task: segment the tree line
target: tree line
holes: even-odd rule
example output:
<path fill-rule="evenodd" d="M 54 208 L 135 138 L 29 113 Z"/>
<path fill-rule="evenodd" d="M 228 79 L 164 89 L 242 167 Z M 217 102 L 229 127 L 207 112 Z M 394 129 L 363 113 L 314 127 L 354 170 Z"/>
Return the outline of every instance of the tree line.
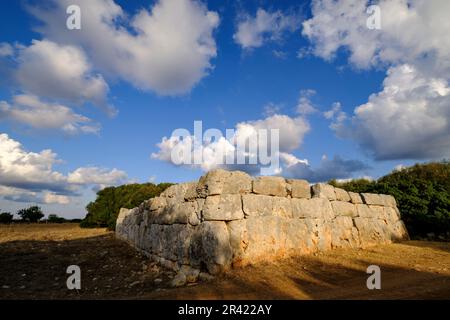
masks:
<path fill-rule="evenodd" d="M 8 224 L 14 222 L 14 221 L 19 222 L 37 223 L 45 216 L 42 210 L 39 206 L 31 206 L 27 208 L 21 209 L 16 213 L 20 218 L 20 220 L 14 220 L 14 215 L 10 212 L 2 212 L 0 209 L 0 223 L 4 224 Z M 45 221 L 51 223 L 77 222 L 81 219 L 75 219 L 69 220 L 59 216 L 55 214 L 49 214 Z"/>

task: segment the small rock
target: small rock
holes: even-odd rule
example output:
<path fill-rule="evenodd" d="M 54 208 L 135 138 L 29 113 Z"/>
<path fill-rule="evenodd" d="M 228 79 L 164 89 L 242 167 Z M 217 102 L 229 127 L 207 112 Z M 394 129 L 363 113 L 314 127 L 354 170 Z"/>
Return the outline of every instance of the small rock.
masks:
<path fill-rule="evenodd" d="M 156 284 L 160 284 L 163 280 L 159 278 L 155 279 L 154 280 L 155 285 Z"/>
<path fill-rule="evenodd" d="M 172 279 L 171 284 L 170 282 L 171 287 L 180 287 L 185 285 L 187 281 L 184 273 L 180 272 Z"/>
<path fill-rule="evenodd" d="M 11 288 L 7 285 L 4 285 L 3 284 L 2 289 L 8 289 Z"/>

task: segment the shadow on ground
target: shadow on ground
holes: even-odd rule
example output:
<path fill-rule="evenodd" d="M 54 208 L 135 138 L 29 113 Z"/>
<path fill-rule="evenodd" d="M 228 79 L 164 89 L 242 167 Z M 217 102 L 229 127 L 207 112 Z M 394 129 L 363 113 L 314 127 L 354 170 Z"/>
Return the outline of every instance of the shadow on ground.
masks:
<path fill-rule="evenodd" d="M 450 299 L 450 244 L 412 241 L 399 244 L 378 246 L 366 250 L 356 249 L 340 249 L 316 255 L 298 257 L 236 269 L 210 282 L 196 283 L 186 287 L 173 289 L 168 286 L 173 273 L 152 264 L 143 256 L 121 241 L 114 238 L 113 233 L 80 239 L 61 241 L 12 241 L 0 243 L 0 299 Z M 68 290 L 66 286 L 66 270 L 69 265 L 80 265 L 82 276 L 81 281 L 82 289 L 78 291 Z M 382 290 L 368 290 L 366 286 L 367 277 L 366 268 L 373 263 L 381 267 Z"/>

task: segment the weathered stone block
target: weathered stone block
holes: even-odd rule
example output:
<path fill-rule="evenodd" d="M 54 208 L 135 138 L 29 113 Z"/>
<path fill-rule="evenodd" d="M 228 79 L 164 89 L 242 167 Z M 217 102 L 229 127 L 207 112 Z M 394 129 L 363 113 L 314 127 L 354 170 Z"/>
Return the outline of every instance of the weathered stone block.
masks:
<path fill-rule="evenodd" d="M 330 200 L 336 200 L 336 195 L 334 189 L 334 187 L 330 185 L 322 183 L 319 183 L 312 186 L 312 192 L 313 198 L 324 198 Z"/>
<path fill-rule="evenodd" d="M 361 193 L 361 196 L 366 204 L 371 205 L 377 205 L 384 206 L 385 204 L 384 199 L 381 195 L 377 194 L 369 193 Z"/>
<path fill-rule="evenodd" d="M 226 221 L 242 219 L 244 218 L 244 213 L 242 209 L 242 204 L 241 195 L 237 194 L 224 194 L 222 195 L 208 196 L 205 201 L 202 212 L 202 216 L 204 220 L 217 220 Z"/>
<path fill-rule="evenodd" d="M 350 202 L 351 200 L 349 193 L 345 190 L 340 188 L 334 188 L 336 196 L 336 200 L 341 201 Z"/>
<path fill-rule="evenodd" d="M 291 188 L 291 194 L 293 198 L 311 198 L 311 188 L 309 184 L 306 180 L 294 179 L 288 179 L 287 181 Z"/>
<path fill-rule="evenodd" d="M 363 201 L 359 193 L 349 192 L 348 193 L 351 199 L 351 202 L 354 204 L 363 204 Z"/>
<path fill-rule="evenodd" d="M 258 177 L 253 180 L 253 192 L 257 194 L 285 197 L 287 196 L 287 184 L 285 179 L 281 177 L 266 176 L 262 177 Z"/>
<path fill-rule="evenodd" d="M 201 177 L 197 186 L 197 192 L 200 197 L 206 197 L 211 195 L 228 194 L 240 194 L 247 193 L 251 192 L 252 185 L 252 181 L 251 177 L 247 174 L 243 172 L 237 171 L 232 172 L 220 169 L 216 169 L 209 172 L 205 175 Z"/>
<path fill-rule="evenodd" d="M 321 219 L 330 220 L 334 218 L 334 214 L 330 202 L 325 198 L 321 198 L 303 199 L 291 198 L 292 209 L 292 213 L 294 218 L 317 218 Z"/>
<path fill-rule="evenodd" d="M 337 216 L 346 216 L 355 217 L 359 214 L 357 214 L 357 210 L 355 205 L 349 202 L 339 201 L 331 201 L 331 205 L 333 209 L 334 214 Z"/>
<path fill-rule="evenodd" d="M 351 247 L 351 248 L 358 247 L 360 244 L 359 239 L 359 235 L 358 231 L 356 227 L 354 227 L 352 218 L 348 216 L 339 216 L 334 219 L 332 225 L 332 247 L 336 248 L 340 248 Z"/>

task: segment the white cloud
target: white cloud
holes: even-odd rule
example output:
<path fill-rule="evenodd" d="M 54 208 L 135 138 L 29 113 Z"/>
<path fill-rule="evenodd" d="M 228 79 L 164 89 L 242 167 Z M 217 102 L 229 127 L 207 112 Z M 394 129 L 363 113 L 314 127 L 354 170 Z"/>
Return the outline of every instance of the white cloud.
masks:
<path fill-rule="evenodd" d="M 369 97 L 368 102 L 356 108 L 351 127 L 346 127 L 344 123 L 336 128 L 338 135 L 350 137 L 372 152 L 376 159 L 415 159 L 438 158 L 450 156 L 450 88 L 446 79 L 423 76 L 415 67 L 408 65 L 389 68 L 387 76 L 383 83 L 383 90 Z"/>
<path fill-rule="evenodd" d="M 311 89 L 307 89 L 305 90 L 301 90 L 300 92 L 300 96 L 298 100 L 297 109 L 297 113 L 304 115 L 305 115 L 317 112 L 317 110 L 313 104 L 311 100 L 311 99 L 316 93 L 316 91 Z"/>
<path fill-rule="evenodd" d="M 246 145 L 250 141 L 254 139 L 258 142 L 258 148 L 263 148 L 268 151 L 269 155 L 276 155 L 277 151 L 284 155 L 300 147 L 303 141 L 303 137 L 310 129 L 308 122 L 302 117 L 298 117 L 292 118 L 286 115 L 273 114 L 264 119 L 237 123 L 235 127 L 235 131 L 232 137 L 224 137 L 212 142 L 197 141 L 195 136 L 189 136 L 183 139 L 175 136 L 165 137 L 157 145 L 159 149 L 158 152 L 152 154 L 152 158 L 172 163 L 172 153 L 174 149 L 179 150 L 184 150 L 191 155 L 194 160 L 196 156 L 202 159 L 201 165 L 192 164 L 191 167 L 199 167 L 205 171 L 220 167 L 250 171 L 258 171 L 261 162 L 258 153 L 252 152 L 248 148 L 245 150 L 238 150 L 237 145 Z M 270 134 L 264 139 L 258 138 L 258 134 L 259 130 L 270 130 L 273 129 L 279 129 L 279 150 L 271 150 Z M 227 155 L 233 155 L 235 164 L 239 157 L 246 158 L 246 164 L 242 165 L 224 165 L 225 159 Z M 254 161 L 255 165 L 249 164 L 251 159 Z"/>
<path fill-rule="evenodd" d="M 107 108 L 107 95 L 109 88 L 102 76 L 93 74 L 92 67 L 89 63 L 87 58 L 82 50 L 74 46 L 66 45 L 62 45 L 46 40 L 38 41 L 34 39 L 31 45 L 20 50 L 17 58 L 18 65 L 15 76 L 22 90 L 39 96 L 54 99 L 62 99 L 66 101 L 79 104 L 87 101 L 91 102 L 100 107 Z"/>
<path fill-rule="evenodd" d="M 93 123 L 91 119 L 76 113 L 70 108 L 60 104 L 43 102 L 35 95 L 20 95 L 14 96 L 12 104 L 0 100 L 0 119 L 4 118 L 10 120 L 28 125 L 34 128 L 41 129 L 47 129 L 62 130 L 65 134 L 92 133 L 97 133 L 101 127 L 97 124 Z"/>
<path fill-rule="evenodd" d="M 450 102 L 448 85 L 450 70 L 450 38 L 448 34 L 450 23 L 447 13 L 450 9 L 450 2 L 445 0 L 428 1 L 420 0 L 382 0 L 378 2 L 381 11 L 381 30 L 372 30 L 366 27 L 368 1 L 353 0 L 349 1 L 315 0 L 312 4 L 312 18 L 303 23 L 303 35 L 309 38 L 312 44 L 311 50 L 314 54 L 327 60 L 333 59 L 340 48 L 346 49 L 349 54 L 349 62 L 358 68 L 388 68 L 387 75 L 383 83 L 383 90 L 371 95 L 366 103 L 356 108 L 350 124 L 346 122 L 346 116 L 339 110 L 326 113 L 333 121 L 331 127 L 341 136 L 355 140 L 378 160 L 393 159 L 424 159 L 445 157 L 450 154 Z"/>
<path fill-rule="evenodd" d="M 11 138 L 6 134 L 0 134 L 0 197 L 7 200 L 23 202 L 57 203 L 62 204 L 70 200 L 69 196 L 78 196 L 80 191 L 84 188 L 91 186 L 97 187 L 107 185 L 114 185 L 122 183 L 126 181 L 127 177 L 125 172 L 116 169 L 108 170 L 103 168 L 93 167 L 78 168 L 67 176 L 55 170 L 53 166 L 61 161 L 57 159 L 57 155 L 50 150 L 44 150 L 38 153 L 28 151 L 18 142 Z"/>
<path fill-rule="evenodd" d="M 248 49 L 260 47 L 269 41 L 278 41 L 282 39 L 283 33 L 288 32 L 293 32 L 300 28 L 300 19 L 295 15 L 286 14 L 281 11 L 269 12 L 261 8 L 257 8 L 256 16 L 245 15 L 238 24 L 236 32 L 233 37 L 236 43 L 237 43 L 244 49 Z"/>
<path fill-rule="evenodd" d="M 93 62 L 96 68 L 109 76 L 124 79 L 140 89 L 151 90 L 162 95 L 182 94 L 190 91 L 213 67 L 210 60 L 216 56 L 216 45 L 212 34 L 219 24 L 219 18 L 216 12 L 208 11 L 206 6 L 197 1 L 185 0 L 161 0 L 156 2 L 150 10 L 142 9 L 132 16 L 128 16 L 113 0 L 63 0 L 59 1 L 51 0 L 51 6 L 35 7 L 29 10 L 45 25 L 38 29 L 45 37 L 59 43 L 65 43 L 83 47 Z M 82 11 L 82 29 L 75 32 L 65 29 L 66 7 L 72 4 L 79 5 Z"/>
<path fill-rule="evenodd" d="M 348 48 L 350 55 L 349 61 L 360 68 L 397 63 L 415 63 L 422 60 L 428 66 L 433 65 L 436 72 L 440 69 L 446 69 L 450 67 L 450 38 L 447 33 L 450 28 L 450 21 L 447 14 L 450 9 L 450 2 L 446 0 L 425 1 L 421 0 L 382 0 L 377 2 L 381 11 L 381 30 L 372 30 L 366 27 L 368 1 L 354 0 L 315 0 L 312 4 L 312 18 L 303 22 L 303 34 L 310 39 L 313 44 L 313 52 L 317 55 L 328 60 L 333 58 L 340 47 Z M 441 70 L 442 74 L 449 70 Z"/>
<path fill-rule="evenodd" d="M 70 197 L 62 195 L 58 195 L 53 193 L 49 193 L 47 192 L 44 194 L 43 203 L 48 204 L 68 204 L 71 202 Z"/>
<path fill-rule="evenodd" d="M 96 184 L 106 186 L 110 186 L 125 183 L 127 179 L 127 174 L 123 171 L 115 169 L 111 170 L 108 170 L 104 168 L 94 167 L 83 167 L 75 170 L 68 175 L 68 182 L 74 184 Z"/>

